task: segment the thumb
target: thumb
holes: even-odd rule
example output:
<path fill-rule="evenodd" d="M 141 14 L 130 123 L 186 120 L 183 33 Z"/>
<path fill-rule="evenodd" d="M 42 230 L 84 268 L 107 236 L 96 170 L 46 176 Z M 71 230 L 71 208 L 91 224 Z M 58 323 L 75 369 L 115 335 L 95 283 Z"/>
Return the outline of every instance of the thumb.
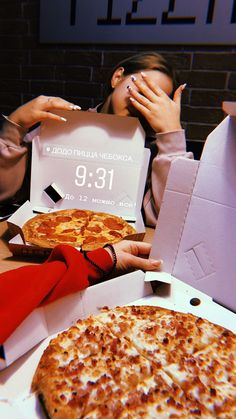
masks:
<path fill-rule="evenodd" d="M 176 104 L 180 106 L 181 102 L 181 99 L 182 93 L 186 86 L 186 82 L 185 84 L 180 85 L 176 90 L 174 93 L 173 100 Z"/>

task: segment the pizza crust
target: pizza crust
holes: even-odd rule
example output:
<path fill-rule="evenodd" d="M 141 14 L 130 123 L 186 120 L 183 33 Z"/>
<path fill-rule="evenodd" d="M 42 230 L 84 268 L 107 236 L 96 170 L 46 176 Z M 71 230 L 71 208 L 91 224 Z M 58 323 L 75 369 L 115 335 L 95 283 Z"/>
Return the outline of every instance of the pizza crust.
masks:
<path fill-rule="evenodd" d="M 69 209 L 54 211 L 50 213 L 37 215 L 26 222 L 22 228 L 25 239 L 27 243 L 36 245 L 41 247 L 52 248 L 61 243 L 67 244 L 77 248 L 81 248 L 86 251 L 93 250 L 108 244 L 114 244 L 126 237 L 136 233 L 135 229 L 127 222 L 121 218 L 112 214 L 105 213 L 86 210 Z"/>
<path fill-rule="evenodd" d="M 113 309 L 103 308 L 101 314 L 77 321 L 75 325 L 52 340 L 42 356 L 33 379 L 32 388 L 39 395 L 50 418 L 70 418 L 103 419 L 124 418 L 128 419 L 147 418 L 179 418 L 184 419 L 199 418 L 218 418 L 223 419 L 236 417 L 236 335 L 224 328 L 192 315 L 152 306 L 126 306 Z"/>

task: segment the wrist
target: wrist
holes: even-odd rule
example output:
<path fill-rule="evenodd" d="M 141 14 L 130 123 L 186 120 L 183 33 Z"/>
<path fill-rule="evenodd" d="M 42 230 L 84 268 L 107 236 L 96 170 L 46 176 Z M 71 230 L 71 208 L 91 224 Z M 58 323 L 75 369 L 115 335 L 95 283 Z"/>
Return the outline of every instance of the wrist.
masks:
<path fill-rule="evenodd" d="M 161 128 L 158 132 L 156 130 L 156 132 L 162 134 L 160 133 L 173 132 L 178 131 L 183 129 L 181 125 L 182 124 L 174 124 L 176 125 L 170 124 L 172 125 L 166 125 L 166 126 Z"/>
<path fill-rule="evenodd" d="M 113 262 L 113 265 L 110 272 L 111 272 L 116 268 L 117 262 L 117 256 L 115 250 L 113 246 L 109 244 L 106 244 L 103 248 L 108 252 Z"/>
<path fill-rule="evenodd" d="M 27 128 L 23 127 L 22 125 L 15 121 L 13 116 L 11 115 L 13 114 L 8 115 L 10 116 L 2 115 L 5 120 L 9 122 L 9 123 L 14 125 L 22 130 L 27 131 Z"/>

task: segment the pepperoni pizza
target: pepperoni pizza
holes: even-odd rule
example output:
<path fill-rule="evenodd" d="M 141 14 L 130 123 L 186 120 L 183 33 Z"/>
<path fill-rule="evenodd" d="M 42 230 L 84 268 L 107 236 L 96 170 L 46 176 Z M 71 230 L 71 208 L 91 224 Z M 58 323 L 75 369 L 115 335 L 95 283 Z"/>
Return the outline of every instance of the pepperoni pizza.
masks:
<path fill-rule="evenodd" d="M 66 209 L 43 214 L 39 214 L 27 221 L 22 228 L 26 242 L 43 247 L 52 248 L 61 243 L 81 248 L 86 251 L 102 247 L 106 244 L 113 244 L 121 240 L 126 237 L 135 233 L 135 229 L 127 222 L 118 216 L 106 213 L 87 210 L 71 209 Z"/>

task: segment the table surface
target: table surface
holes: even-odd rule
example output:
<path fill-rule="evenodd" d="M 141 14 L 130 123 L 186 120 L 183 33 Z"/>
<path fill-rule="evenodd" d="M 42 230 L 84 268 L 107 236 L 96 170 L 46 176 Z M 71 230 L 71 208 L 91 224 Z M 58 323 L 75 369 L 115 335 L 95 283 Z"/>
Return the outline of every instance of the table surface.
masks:
<path fill-rule="evenodd" d="M 17 257 L 14 257 L 9 249 L 7 244 L 11 237 L 9 233 L 6 221 L 1 221 L 0 224 L 0 273 L 12 269 L 18 268 L 22 266 L 36 264 L 40 264 L 39 259 L 35 259 L 31 257 L 27 259 L 25 256 L 21 258 Z M 147 228 L 145 236 L 143 241 L 151 242 L 155 230 L 151 228 Z"/>

